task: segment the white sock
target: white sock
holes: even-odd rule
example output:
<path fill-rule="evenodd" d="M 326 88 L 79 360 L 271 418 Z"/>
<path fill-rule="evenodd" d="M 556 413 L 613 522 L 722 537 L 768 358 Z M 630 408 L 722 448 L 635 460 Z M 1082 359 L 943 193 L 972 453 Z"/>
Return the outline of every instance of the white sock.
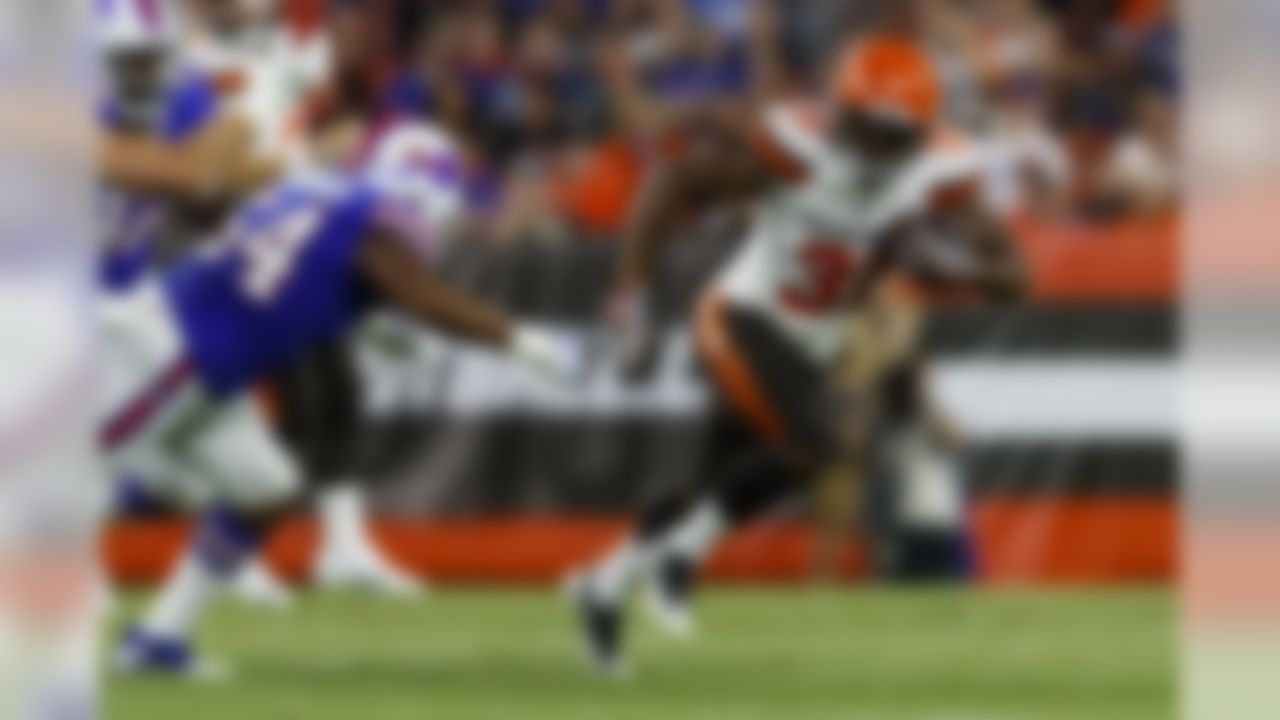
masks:
<path fill-rule="evenodd" d="M 224 580 L 223 575 L 213 570 L 195 554 L 188 553 L 175 573 L 167 579 L 159 595 L 152 603 L 142 622 L 142 627 L 148 634 L 169 639 L 186 638 L 209 602 L 219 591 Z"/>
<path fill-rule="evenodd" d="M 341 557 L 358 557 L 377 552 L 372 545 L 366 525 L 365 500 L 360 484 L 353 482 L 343 482 L 325 491 L 319 498 L 319 506 L 324 553 Z"/>
<path fill-rule="evenodd" d="M 596 566 L 592 574 L 592 580 L 595 592 L 605 601 L 616 602 L 623 598 L 639 575 L 646 570 L 657 552 L 670 553 L 696 564 L 703 560 L 728 529 L 728 521 L 718 504 L 710 499 L 697 504 L 659 539 L 646 541 L 631 537 L 617 547 Z"/>
<path fill-rule="evenodd" d="M 718 503 L 713 500 L 702 500 L 690 512 L 664 535 L 661 541 L 662 551 L 697 564 L 702 562 L 727 531 L 728 521 Z"/>
<path fill-rule="evenodd" d="M 644 568 L 650 553 L 646 543 L 634 537 L 625 540 L 615 548 L 600 562 L 596 565 L 591 574 L 591 581 L 595 594 L 604 602 L 617 603 L 623 599 L 637 577 Z"/>

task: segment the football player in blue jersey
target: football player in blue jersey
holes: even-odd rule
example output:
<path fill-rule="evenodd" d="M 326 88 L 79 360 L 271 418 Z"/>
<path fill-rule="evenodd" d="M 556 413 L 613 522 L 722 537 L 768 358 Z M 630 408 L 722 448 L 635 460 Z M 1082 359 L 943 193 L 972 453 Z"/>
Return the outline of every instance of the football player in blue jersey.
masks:
<path fill-rule="evenodd" d="M 99 268 L 101 284 L 117 291 L 182 255 L 212 230 L 209 226 L 236 203 L 277 176 L 290 152 L 281 131 L 300 115 L 309 89 L 322 82 L 326 42 L 317 40 L 296 49 L 285 32 L 259 56 L 250 51 L 262 43 L 218 36 L 243 53 L 218 53 L 207 44 L 195 51 L 186 44 L 203 17 L 189 13 L 184 19 L 184 43 L 177 43 L 169 3 L 113 2 L 100 5 L 107 92 L 98 117 L 102 126 L 101 164 L 105 187 L 100 199 L 103 232 Z M 396 597 L 416 597 L 420 584 L 381 553 L 367 530 L 360 488 L 353 482 L 321 488 L 317 499 L 323 544 L 314 575 L 324 584 L 369 588 Z M 341 388 L 355 380 L 314 375 L 318 362 L 345 355 L 339 342 L 271 381 L 285 409 L 280 421 L 291 448 L 301 456 L 310 478 L 325 480 L 335 462 L 318 469 L 314 457 L 345 457 L 341 449 L 353 446 L 355 417 L 326 432 L 298 433 L 295 426 L 311 427 L 318 413 L 313 396 L 297 411 L 292 391 L 296 387 L 315 388 L 309 395 L 350 401 Z M 239 574 L 234 587 L 237 597 L 254 604 L 285 609 L 292 601 L 287 587 L 261 562 L 248 564 Z M 128 515 L 157 506 L 136 478 L 121 478 L 119 511 Z M 214 10 L 237 17 L 270 16 L 265 5 L 250 13 L 247 2 L 221 0 L 187 8 Z M 226 78 L 248 78 L 249 93 Z M 259 33 L 272 24 L 262 21 L 245 29 Z M 302 84 L 300 64 L 313 74 Z"/>
<path fill-rule="evenodd" d="M 257 549 L 265 533 L 298 496 L 301 473 L 248 393 L 254 383 L 290 365 L 315 348 L 345 336 L 367 312 L 382 305 L 458 338 L 484 345 L 553 376 L 572 377 L 581 363 L 579 349 L 540 328 L 517 323 L 501 312 L 443 283 L 432 273 L 431 262 L 462 210 L 462 157 L 443 134 L 413 123 L 372 131 L 361 118 L 333 117 L 313 135 L 316 167 L 279 182 L 236 213 L 219 236 L 170 271 L 105 300 L 105 372 L 102 441 L 115 470 L 146 479 L 152 492 L 194 506 L 215 506 L 173 578 L 126 636 L 116 660 L 125 668 L 186 674 L 207 671 L 189 647 L 189 633 L 224 579 Z M 358 147 L 368 148 L 358 171 L 336 169 L 356 156 Z"/>
<path fill-rule="evenodd" d="M 381 116 L 383 109 L 377 80 L 367 72 L 371 61 L 365 36 L 375 29 L 362 19 L 367 7 L 331 5 L 322 32 L 302 32 L 281 21 L 282 4 L 273 0 L 214 0 L 188 4 L 189 32 L 183 37 L 186 56 L 219 79 L 225 102 L 252 118 L 260 149 L 288 158 L 305 127 L 319 114 L 339 106 Z M 372 348 L 367 331 L 352 343 L 345 340 L 319 349 L 266 384 L 278 429 L 304 469 L 317 525 L 318 543 L 304 572 L 314 587 L 361 590 L 400 601 L 422 597 L 423 582 L 384 551 L 373 532 L 367 509 L 361 452 L 368 423 L 362 412 L 363 379 L 354 357 Z M 264 557 L 242 568 L 231 589 L 239 601 L 279 611 L 293 607 L 292 590 Z M 386 326 L 375 317 L 369 325 Z"/>

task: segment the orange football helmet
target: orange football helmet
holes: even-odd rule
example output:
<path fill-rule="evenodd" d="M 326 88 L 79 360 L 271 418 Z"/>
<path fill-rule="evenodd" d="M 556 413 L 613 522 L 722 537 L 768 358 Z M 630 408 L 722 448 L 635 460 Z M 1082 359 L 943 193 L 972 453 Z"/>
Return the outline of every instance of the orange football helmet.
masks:
<path fill-rule="evenodd" d="M 909 124 L 922 128 L 932 123 L 940 111 L 942 92 L 940 82 L 933 62 L 925 52 L 909 40 L 887 35 L 856 40 L 842 55 L 837 64 L 833 87 L 835 99 L 848 110 L 884 115 L 902 120 Z"/>

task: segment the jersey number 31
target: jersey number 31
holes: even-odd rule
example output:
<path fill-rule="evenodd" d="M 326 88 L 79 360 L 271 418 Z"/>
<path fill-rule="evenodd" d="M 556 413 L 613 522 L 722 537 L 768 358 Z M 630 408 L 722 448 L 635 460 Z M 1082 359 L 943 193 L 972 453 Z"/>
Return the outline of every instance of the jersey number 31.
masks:
<path fill-rule="evenodd" d="M 793 311 L 806 314 L 819 314 L 831 311 L 845 300 L 845 294 L 858 266 L 856 259 L 846 246 L 834 241 L 807 244 L 799 251 L 797 257 L 801 278 L 797 281 L 784 287 L 781 292 L 781 301 Z"/>

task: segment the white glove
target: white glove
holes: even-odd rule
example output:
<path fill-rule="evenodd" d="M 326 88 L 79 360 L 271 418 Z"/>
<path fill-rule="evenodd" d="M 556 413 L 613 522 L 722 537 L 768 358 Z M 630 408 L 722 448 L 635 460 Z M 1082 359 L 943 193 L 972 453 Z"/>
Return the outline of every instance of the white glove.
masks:
<path fill-rule="evenodd" d="M 571 382 L 579 379 L 585 374 L 586 360 L 584 349 L 572 338 L 561 336 L 544 329 L 525 325 L 516 328 L 510 347 L 510 354 L 517 360 L 554 379 L 564 382 Z"/>
<path fill-rule="evenodd" d="M 607 318 L 611 326 L 620 367 L 623 376 L 631 380 L 642 380 L 650 374 L 656 360 L 657 348 L 651 299 L 647 291 L 642 289 L 619 292 L 612 297 L 606 310 Z"/>

